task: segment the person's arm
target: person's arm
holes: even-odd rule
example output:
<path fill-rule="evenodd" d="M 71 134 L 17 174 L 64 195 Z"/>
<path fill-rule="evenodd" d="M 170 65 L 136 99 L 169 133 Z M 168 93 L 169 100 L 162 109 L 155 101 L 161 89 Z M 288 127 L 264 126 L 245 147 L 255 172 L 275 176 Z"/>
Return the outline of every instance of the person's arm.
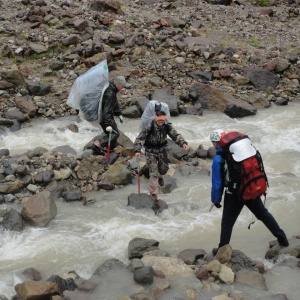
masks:
<path fill-rule="evenodd" d="M 114 92 L 111 86 L 109 86 L 106 90 L 103 96 L 102 105 L 102 112 L 103 116 L 111 115 L 115 115 L 119 117 L 121 114 L 122 116 L 122 112 L 119 105 L 115 91 Z"/>
<path fill-rule="evenodd" d="M 168 124 L 169 128 L 168 134 L 172 140 L 176 142 L 178 145 L 186 150 L 189 150 L 189 148 L 188 144 L 184 139 L 173 127 L 170 123 Z"/>
<path fill-rule="evenodd" d="M 114 114 L 115 116 L 120 117 L 122 115 L 122 111 L 118 102 L 116 95 L 115 96 L 115 101 Z"/>
<path fill-rule="evenodd" d="M 223 188 L 224 190 L 223 175 L 222 177 L 223 172 L 222 168 L 224 167 L 223 159 L 221 155 L 217 154 L 214 158 L 213 160 L 212 167 L 212 179 L 211 198 L 211 202 L 215 204 L 218 207 L 220 207 L 220 203 L 222 200 Z"/>
<path fill-rule="evenodd" d="M 133 147 L 136 154 L 140 154 L 144 143 L 151 129 L 150 125 L 148 124 L 139 134 L 135 140 Z"/>

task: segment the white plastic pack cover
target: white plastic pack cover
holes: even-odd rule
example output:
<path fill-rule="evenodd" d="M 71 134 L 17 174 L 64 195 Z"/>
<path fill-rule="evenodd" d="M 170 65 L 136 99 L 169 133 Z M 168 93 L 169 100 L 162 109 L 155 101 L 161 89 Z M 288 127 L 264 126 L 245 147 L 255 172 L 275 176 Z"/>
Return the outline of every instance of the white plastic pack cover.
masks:
<path fill-rule="evenodd" d="M 248 158 L 255 155 L 256 154 L 256 150 L 251 141 L 249 138 L 245 138 L 236 142 L 231 145 L 230 144 L 229 150 L 232 155 L 233 159 L 238 162 L 239 162 Z"/>
<path fill-rule="evenodd" d="M 161 108 L 160 110 L 165 112 L 166 114 L 167 120 L 170 121 L 170 114 L 168 105 L 166 103 L 158 101 L 159 100 L 150 100 L 145 109 L 141 117 L 141 121 L 139 131 L 140 129 L 140 132 L 144 129 L 146 125 L 150 123 L 150 121 L 152 121 L 156 115 L 155 108 L 155 104 L 161 104 Z"/>
<path fill-rule="evenodd" d="M 109 81 L 107 61 L 104 60 L 81 75 L 76 79 L 71 89 L 68 99 L 67 104 L 71 107 L 79 110 L 79 114 L 87 121 L 93 121 L 97 120 L 100 122 L 102 118 L 102 100 L 104 92 L 109 85 Z"/>

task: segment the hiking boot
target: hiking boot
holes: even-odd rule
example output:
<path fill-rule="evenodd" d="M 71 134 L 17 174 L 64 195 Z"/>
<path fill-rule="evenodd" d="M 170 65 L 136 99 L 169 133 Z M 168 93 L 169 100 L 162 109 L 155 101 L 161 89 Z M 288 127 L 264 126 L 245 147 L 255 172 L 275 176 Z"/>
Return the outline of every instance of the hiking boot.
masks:
<path fill-rule="evenodd" d="M 289 243 L 286 237 L 284 238 L 279 238 L 277 239 L 280 246 L 287 247 L 289 246 Z"/>
<path fill-rule="evenodd" d="M 158 200 L 157 194 L 151 194 L 152 199 L 157 202 Z"/>
<path fill-rule="evenodd" d="M 159 179 L 158 177 L 158 183 L 160 186 L 164 186 L 164 180 L 161 176 Z"/>
<path fill-rule="evenodd" d="M 91 150 L 92 149 L 94 155 L 102 155 L 104 156 L 106 154 L 103 148 L 100 148 L 94 144 L 91 146 Z"/>

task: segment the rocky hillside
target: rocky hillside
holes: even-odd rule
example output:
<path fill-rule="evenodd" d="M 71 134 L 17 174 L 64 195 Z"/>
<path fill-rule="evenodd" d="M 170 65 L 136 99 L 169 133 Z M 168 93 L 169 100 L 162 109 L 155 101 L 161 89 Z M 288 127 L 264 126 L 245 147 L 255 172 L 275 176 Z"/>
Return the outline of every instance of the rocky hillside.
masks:
<path fill-rule="evenodd" d="M 53 0 L 24 0 L 16 1 L 0 0 L 0 29 L 0 125 L 10 126 L 16 131 L 24 121 L 37 117 L 57 117 L 75 113 L 66 103 L 70 89 L 76 77 L 104 59 L 108 60 L 111 77 L 123 74 L 132 85 L 132 89 L 123 91 L 119 96 L 126 117 L 139 117 L 143 108 L 143 102 L 149 98 L 163 100 L 171 105 L 173 115 L 184 113 L 201 115 L 205 109 L 225 111 L 230 117 L 242 117 L 256 113 L 257 109 L 268 107 L 271 101 L 280 105 L 299 99 L 300 65 L 300 28 L 299 3 L 292 1 L 272 1 L 235 2 L 228 5 L 216 5 L 211 1 L 206 2 L 195 0 L 162 1 L 158 0 L 122 0 L 118 1 L 100 0 Z M 271 5 L 266 8 L 259 5 Z"/>

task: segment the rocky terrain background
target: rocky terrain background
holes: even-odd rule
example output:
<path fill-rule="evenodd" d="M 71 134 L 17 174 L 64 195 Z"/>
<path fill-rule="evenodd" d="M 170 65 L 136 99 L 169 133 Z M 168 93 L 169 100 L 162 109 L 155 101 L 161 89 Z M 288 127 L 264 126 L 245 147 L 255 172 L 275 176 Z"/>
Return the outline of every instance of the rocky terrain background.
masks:
<path fill-rule="evenodd" d="M 256 109 L 268 107 L 269 103 L 286 104 L 290 101 L 299 100 L 299 55 L 299 3 L 292 1 L 279 1 L 257 0 L 233 3 L 229 6 L 221 5 L 213 5 L 216 1 L 205 2 L 196 0 L 160 1 L 143 0 L 135 1 L 49 1 L 37 0 L 9 1 L 1 0 L 0 5 L 0 55 L 1 59 L 0 82 L 0 117 L 4 118 L 0 124 L 18 129 L 21 123 L 36 117 L 58 117 L 76 113 L 66 103 L 70 89 L 76 77 L 104 59 L 108 60 L 111 78 L 117 75 L 124 75 L 133 86 L 130 90 L 123 91 L 119 98 L 126 117 L 140 117 L 143 107 L 137 100 L 152 98 L 167 101 L 172 109 L 172 115 L 186 113 L 202 115 L 204 109 L 225 111 L 230 117 L 241 117 L 256 113 Z M 270 5 L 265 7 L 259 5 Z"/>
<path fill-rule="evenodd" d="M 101 0 L 85 1 L 56 1 L 32 0 L 10 1 L 0 0 L 0 134 L 6 133 L 5 126 L 17 131 L 35 118 L 54 118 L 78 114 L 66 104 L 74 79 L 101 61 L 107 58 L 111 78 L 121 74 L 132 84 L 131 88 L 120 92 L 118 96 L 125 118 L 139 118 L 149 99 L 157 99 L 169 103 L 171 115 L 187 114 L 202 115 L 206 109 L 224 112 L 232 118 L 246 117 L 273 104 L 286 105 L 292 101 L 299 101 L 300 89 L 300 29 L 299 2 L 295 1 L 215 1 L 180 0 L 173 1 L 137 0 L 105 1 Z M 36 148 L 22 154 L 11 156 L 9 149 L 0 148 L 0 211 L 1 226 L 9 230 L 22 231 L 25 225 L 40 227 L 47 226 L 57 213 L 55 200 L 90 202 L 83 194 L 93 190 L 112 190 L 117 185 L 127 185 L 135 176 L 137 167 L 132 160 L 132 142 L 121 133 L 119 145 L 111 155 L 109 163 L 104 158 L 91 155 L 90 143 L 84 147 L 83 153 L 79 158 L 73 148 L 63 145 L 54 149 Z M 32 269 L 27 281 L 16 289 L 19 299 L 29 299 L 41 288 L 47 291 L 34 299 L 63 299 L 62 292 L 81 286 L 82 290 L 90 292 L 97 287 L 95 282 L 85 282 L 73 276 L 71 283 L 57 277 L 45 282 L 36 283 Z M 212 258 L 197 263 L 196 274 L 198 279 L 233 283 L 235 268 L 227 269 L 220 265 L 232 266 L 232 250 L 227 248 L 220 260 L 209 265 Z M 169 148 L 170 162 L 184 165 L 192 173 L 202 169 L 201 161 L 214 155 L 212 149 L 205 150 L 200 146 L 187 154 L 171 143 Z M 146 286 L 166 275 L 153 267 L 154 261 L 141 263 L 139 259 L 130 267 L 137 283 Z M 158 281 L 154 288 L 140 294 L 122 299 L 155 299 L 169 287 L 168 283 Z M 197 292 L 209 286 L 202 284 L 186 290 L 187 299 L 195 299 Z M 299 257 L 299 237 L 294 237 L 292 246 L 287 250 L 292 256 Z M 181 258 L 187 265 L 194 265 L 202 251 L 188 254 L 191 259 Z M 282 249 L 273 244 L 268 257 L 275 258 Z M 166 175 L 165 179 L 170 193 L 175 185 L 170 175 Z M 23 205 L 21 213 L 10 207 L 11 202 Z M 264 279 L 260 277 L 260 281 L 252 283 L 255 288 L 262 285 L 265 290 Z M 242 299 L 228 293 L 226 297 L 215 299 Z M 285 295 L 275 295 L 273 299 L 286 299 Z M 242 282 L 248 281 L 252 274 L 247 273 Z M 78 130 L 73 123 L 66 130 Z M 163 255 L 158 253 L 154 259 L 161 261 Z M 244 257 L 243 269 L 247 268 L 248 260 Z M 183 262 L 176 261 L 177 271 Z M 157 243 L 149 245 L 146 240 L 145 250 Z M 226 275 L 219 275 L 222 268 Z M 212 295 L 218 295 L 217 288 Z"/>

